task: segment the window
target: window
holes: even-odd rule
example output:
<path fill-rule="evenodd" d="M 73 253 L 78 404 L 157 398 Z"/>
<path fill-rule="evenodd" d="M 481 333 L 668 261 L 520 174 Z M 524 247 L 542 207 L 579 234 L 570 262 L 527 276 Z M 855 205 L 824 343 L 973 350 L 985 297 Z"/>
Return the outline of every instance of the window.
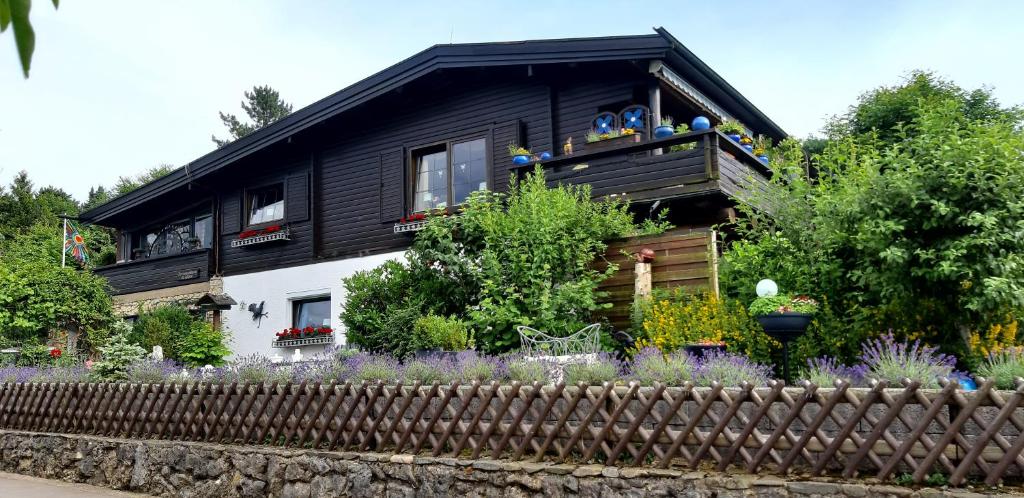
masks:
<path fill-rule="evenodd" d="M 473 191 L 488 189 L 486 140 L 481 138 L 471 140 L 447 143 L 414 151 L 413 162 L 415 169 L 415 183 L 413 191 L 413 212 L 420 212 L 436 209 L 442 209 L 463 203 Z"/>
<path fill-rule="evenodd" d="M 249 216 L 248 221 L 248 225 L 257 225 L 283 219 L 284 217 L 284 189 L 282 183 L 276 184 L 249 191 L 247 195 L 247 203 Z"/>
<path fill-rule="evenodd" d="M 129 260 L 142 259 L 158 256 L 177 254 L 212 247 L 213 243 L 213 221 L 210 212 L 201 212 L 198 214 L 182 218 L 170 222 L 136 231 L 131 234 Z"/>
<path fill-rule="evenodd" d="M 301 329 L 308 327 L 331 327 L 331 312 L 330 297 L 324 297 L 294 301 L 293 304 L 293 327 Z"/>

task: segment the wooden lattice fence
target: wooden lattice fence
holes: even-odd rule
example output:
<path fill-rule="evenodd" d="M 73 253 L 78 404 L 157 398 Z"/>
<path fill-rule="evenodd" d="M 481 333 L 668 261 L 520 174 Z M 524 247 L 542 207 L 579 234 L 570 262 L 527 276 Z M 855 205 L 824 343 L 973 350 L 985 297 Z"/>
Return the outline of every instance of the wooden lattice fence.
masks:
<path fill-rule="evenodd" d="M 961 484 L 969 475 L 993 484 L 1005 478 L 1018 479 L 1024 471 L 1023 381 L 1016 391 L 996 391 L 988 380 L 975 392 L 963 392 L 948 381 L 941 390 L 922 390 L 916 382 L 892 389 L 882 382 L 869 389 L 855 389 L 846 384 L 823 388 L 810 384 L 790 389 L 777 382 L 766 388 L 742 387 L 589 386 L 499 384 L 443 385 L 403 385 L 338 383 L 262 384 L 3 384 L 0 388 L 0 429 L 88 434 L 116 437 L 284 446 L 333 450 L 356 450 L 518 460 L 595 461 L 610 465 L 639 465 L 665 468 L 708 466 L 785 473 L 797 467 L 813 474 L 872 475 L 883 478 L 908 471 L 918 483 L 936 470 L 948 474 L 951 484 Z"/>

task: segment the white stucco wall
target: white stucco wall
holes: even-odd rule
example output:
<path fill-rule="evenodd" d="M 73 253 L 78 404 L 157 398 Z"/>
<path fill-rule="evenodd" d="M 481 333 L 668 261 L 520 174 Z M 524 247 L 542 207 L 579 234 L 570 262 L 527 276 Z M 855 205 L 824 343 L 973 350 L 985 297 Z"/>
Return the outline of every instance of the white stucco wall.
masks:
<path fill-rule="evenodd" d="M 292 301 L 331 295 L 331 322 L 336 344 L 343 344 L 345 340 L 343 327 L 338 319 L 346 299 L 341 279 L 361 270 L 371 269 L 390 259 L 404 259 L 404 251 L 384 254 L 231 276 L 225 276 L 223 280 L 224 292 L 233 298 L 238 304 L 223 313 L 224 326 L 231 331 L 232 339 L 230 346 L 235 356 L 248 355 L 256 353 L 268 356 L 278 355 L 289 358 L 295 350 L 271 348 L 271 341 L 276 339 L 276 333 L 292 325 Z M 258 325 L 247 308 L 251 302 L 258 305 L 262 300 L 265 304 L 263 310 L 266 314 Z M 323 350 L 323 345 L 303 347 L 302 353 L 307 356 Z"/>

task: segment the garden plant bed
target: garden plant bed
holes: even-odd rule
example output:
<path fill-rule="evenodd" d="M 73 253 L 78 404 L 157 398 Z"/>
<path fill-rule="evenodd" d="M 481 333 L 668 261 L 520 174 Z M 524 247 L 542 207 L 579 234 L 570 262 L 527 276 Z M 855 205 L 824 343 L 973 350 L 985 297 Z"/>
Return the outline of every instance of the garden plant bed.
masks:
<path fill-rule="evenodd" d="M 997 391 L 984 381 L 977 392 L 960 392 L 952 382 L 940 390 L 923 390 L 913 383 L 906 387 L 857 389 L 842 384 L 830 389 L 808 384 L 792 389 L 775 382 L 771 387 L 708 388 L 622 385 L 587 386 L 499 384 L 443 385 L 390 385 L 382 383 L 212 384 L 196 382 L 189 384 L 9 384 L 0 387 L 0 428 L 26 431 L 309 448 L 318 450 L 367 451 L 477 459 L 538 460 L 661 468 L 742 468 L 750 472 L 767 471 L 783 474 L 797 470 L 812 475 L 872 476 L 883 480 L 908 472 L 916 483 L 937 471 L 948 475 L 951 485 L 963 484 L 969 476 L 990 484 L 1018 480 L 1023 469 L 1024 384 L 1015 391 Z"/>

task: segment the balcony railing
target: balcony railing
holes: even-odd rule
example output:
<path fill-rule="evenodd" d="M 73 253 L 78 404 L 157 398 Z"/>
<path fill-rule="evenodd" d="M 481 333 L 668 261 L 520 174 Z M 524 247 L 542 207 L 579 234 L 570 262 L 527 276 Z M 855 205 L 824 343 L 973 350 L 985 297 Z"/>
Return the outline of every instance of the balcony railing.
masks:
<path fill-rule="evenodd" d="M 658 199 L 693 196 L 716 192 L 737 196 L 745 188 L 766 182 L 771 172 L 758 158 L 718 131 L 713 129 L 692 132 L 661 139 L 655 139 L 594 150 L 583 150 L 571 155 L 560 156 L 538 163 L 545 169 L 548 181 L 552 183 L 589 184 L 595 197 L 608 196 L 624 196 L 635 201 L 652 201 Z M 533 164 L 513 167 L 513 173 L 521 175 L 535 168 Z M 693 149 L 671 152 L 672 146 L 694 144 Z"/>
<path fill-rule="evenodd" d="M 127 294 L 209 281 L 211 262 L 210 249 L 200 249 L 187 252 L 130 261 L 96 268 L 95 273 L 106 278 L 115 294 Z"/>

